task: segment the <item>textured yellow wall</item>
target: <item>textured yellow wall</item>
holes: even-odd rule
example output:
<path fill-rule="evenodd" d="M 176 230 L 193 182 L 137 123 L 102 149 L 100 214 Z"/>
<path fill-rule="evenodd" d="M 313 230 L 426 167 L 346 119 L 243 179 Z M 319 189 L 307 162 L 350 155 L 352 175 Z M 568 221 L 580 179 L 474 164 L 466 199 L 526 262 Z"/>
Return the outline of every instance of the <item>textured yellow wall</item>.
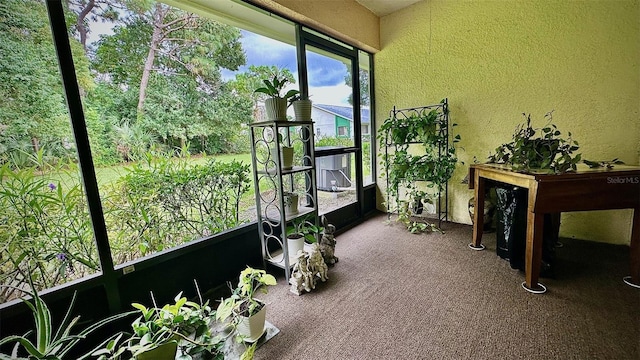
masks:
<path fill-rule="evenodd" d="M 354 0 L 250 0 L 248 1 L 280 13 L 308 26 L 324 32 L 336 38 L 370 52 L 377 52 L 380 48 L 379 18 L 374 14 Z"/>
<path fill-rule="evenodd" d="M 376 87 L 376 116 L 380 125 L 392 107 L 413 107 L 436 102 L 445 97 L 449 97 L 452 121 L 459 124 L 458 131 L 462 137 L 459 158 L 467 164 L 472 163 L 474 156 L 484 163 L 488 154 L 500 144 L 509 141 L 514 128 L 522 119 L 521 112 L 531 113 L 537 126 L 544 125 L 543 115 L 553 109 L 555 122 L 564 133 L 571 131 L 580 145 L 583 158 L 599 160 L 619 158 L 629 164 L 639 164 L 640 151 L 640 2 L 634 1 L 436 1 L 429 0 L 381 18 L 380 27 L 382 50 L 375 55 Z M 628 244 L 631 226 L 631 210 L 563 213 L 561 235 L 606 242 Z M 468 223 L 467 202 L 473 193 L 460 183 L 467 171 L 467 165 L 460 165 L 456 171 L 450 187 L 453 221 Z"/>

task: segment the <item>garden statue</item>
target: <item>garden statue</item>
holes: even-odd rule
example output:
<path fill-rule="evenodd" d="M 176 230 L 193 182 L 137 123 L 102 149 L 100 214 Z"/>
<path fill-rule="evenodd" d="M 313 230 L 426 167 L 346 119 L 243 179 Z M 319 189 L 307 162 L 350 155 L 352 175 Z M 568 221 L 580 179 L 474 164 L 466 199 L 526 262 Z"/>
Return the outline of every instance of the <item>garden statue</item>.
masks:
<path fill-rule="evenodd" d="M 301 295 L 304 288 L 303 280 L 302 275 L 300 272 L 292 272 L 289 280 L 289 284 L 291 284 L 291 286 L 290 291 L 295 294 L 297 295 Z"/>
<path fill-rule="evenodd" d="M 335 225 L 329 224 L 325 216 L 322 217 L 322 222 L 324 229 L 322 238 L 320 240 L 320 250 L 325 263 L 330 266 L 332 266 L 340 260 L 335 255 L 335 248 L 336 242 L 333 234 L 335 231 Z"/>
<path fill-rule="evenodd" d="M 325 262 L 320 249 L 317 244 L 312 244 L 312 248 L 309 254 L 308 264 L 309 268 L 315 276 L 319 277 L 321 281 L 325 282 L 328 278 L 328 268 Z"/>
<path fill-rule="evenodd" d="M 289 281 L 291 285 L 290 291 L 297 295 L 301 295 L 303 291 L 309 292 L 314 289 L 318 278 L 323 282 L 328 279 L 328 268 L 321 253 L 317 244 L 313 244 L 310 251 L 298 251 L 297 261 L 293 268 Z"/>

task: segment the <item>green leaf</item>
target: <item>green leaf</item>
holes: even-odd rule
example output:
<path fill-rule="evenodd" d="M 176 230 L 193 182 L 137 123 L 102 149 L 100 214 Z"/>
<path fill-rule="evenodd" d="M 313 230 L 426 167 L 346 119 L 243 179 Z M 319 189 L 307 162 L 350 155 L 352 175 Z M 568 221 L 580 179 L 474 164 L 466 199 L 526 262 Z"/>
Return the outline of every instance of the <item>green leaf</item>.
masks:
<path fill-rule="evenodd" d="M 277 283 L 275 277 L 269 274 L 265 274 L 262 278 L 262 282 L 266 285 L 276 285 Z"/>
<path fill-rule="evenodd" d="M 143 305 L 138 303 L 132 303 L 131 306 L 143 312 L 147 312 L 147 308 Z"/>
<path fill-rule="evenodd" d="M 13 342 L 17 342 L 24 347 L 25 350 L 31 355 L 37 358 L 44 358 L 44 353 L 38 350 L 35 345 L 25 338 L 21 336 L 11 335 L 6 337 L 0 340 L 0 345 L 4 344 L 8 344 Z"/>

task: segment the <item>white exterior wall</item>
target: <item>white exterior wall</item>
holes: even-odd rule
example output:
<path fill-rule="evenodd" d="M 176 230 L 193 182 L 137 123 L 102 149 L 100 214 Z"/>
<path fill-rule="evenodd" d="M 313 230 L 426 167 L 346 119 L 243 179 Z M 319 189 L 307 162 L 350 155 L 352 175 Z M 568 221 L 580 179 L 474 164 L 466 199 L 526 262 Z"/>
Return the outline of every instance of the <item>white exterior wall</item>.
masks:
<path fill-rule="evenodd" d="M 314 122 L 314 133 L 316 138 L 325 137 L 332 137 L 336 136 L 335 131 L 335 115 L 332 114 L 325 111 L 320 110 L 316 108 L 312 108 L 312 118 Z"/>

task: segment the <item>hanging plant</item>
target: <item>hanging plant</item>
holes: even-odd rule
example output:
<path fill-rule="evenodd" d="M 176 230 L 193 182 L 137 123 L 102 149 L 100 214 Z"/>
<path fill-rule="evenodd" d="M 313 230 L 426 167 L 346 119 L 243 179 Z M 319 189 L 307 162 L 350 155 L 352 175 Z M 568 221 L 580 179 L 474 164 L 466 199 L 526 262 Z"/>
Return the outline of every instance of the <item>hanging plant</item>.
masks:
<path fill-rule="evenodd" d="M 458 160 L 456 154 L 455 144 L 460 141 L 460 135 L 453 136 L 450 146 L 445 151 L 438 154 L 438 148 L 447 143 L 447 132 L 440 128 L 441 117 L 444 113 L 434 109 L 426 113 L 411 114 L 411 116 L 400 118 L 389 117 L 381 126 L 378 137 L 381 149 L 390 146 L 396 146 L 393 153 L 380 154 L 382 159 L 381 164 L 386 171 L 389 178 L 389 191 L 396 193 L 400 184 L 418 181 L 429 182 L 428 186 L 442 189 L 452 175 Z M 422 145 L 423 150 L 414 149 L 410 150 L 410 145 Z M 451 124 L 452 128 L 458 124 Z"/>
<path fill-rule="evenodd" d="M 422 221 L 416 222 L 411 219 L 412 214 L 408 207 L 408 203 L 400 198 L 399 189 L 415 190 L 415 181 L 425 182 L 427 187 L 443 190 L 446 184 L 453 174 L 457 161 L 455 144 L 461 140 L 459 135 L 453 136 L 448 132 L 446 118 L 448 109 L 443 99 L 442 106 L 424 108 L 420 110 L 412 109 L 408 112 L 396 112 L 382 124 L 378 133 L 378 141 L 382 150 L 393 146 L 394 151 L 390 152 L 385 151 L 380 153 L 381 159 L 381 167 L 388 180 L 387 192 L 393 195 L 394 204 L 386 204 L 387 207 L 394 206 L 399 215 L 399 221 L 406 225 L 413 234 L 429 230 L 434 230 L 434 225 Z M 450 126 L 455 127 L 457 123 Z"/>

